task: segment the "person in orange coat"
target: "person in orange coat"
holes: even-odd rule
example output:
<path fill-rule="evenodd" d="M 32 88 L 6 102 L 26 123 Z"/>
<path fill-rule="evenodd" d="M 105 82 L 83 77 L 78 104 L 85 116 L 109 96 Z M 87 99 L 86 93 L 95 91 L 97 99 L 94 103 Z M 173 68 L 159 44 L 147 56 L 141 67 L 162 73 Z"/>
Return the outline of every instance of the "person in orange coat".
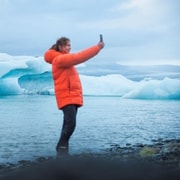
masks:
<path fill-rule="evenodd" d="M 76 117 L 79 106 L 80 108 L 83 104 L 83 95 L 81 83 L 78 73 L 75 66 L 88 60 L 98 54 L 104 46 L 104 42 L 100 41 L 95 45 L 76 53 L 70 53 L 71 47 L 70 39 L 66 37 L 60 37 L 56 42 L 51 48 L 44 53 L 44 58 L 46 62 L 52 64 L 52 74 L 54 82 L 54 87 L 57 105 L 59 109 L 63 111 L 63 124 L 60 137 L 56 147 L 57 157 L 63 155 L 68 154 L 69 142 L 70 138 L 74 131 L 76 124 Z"/>

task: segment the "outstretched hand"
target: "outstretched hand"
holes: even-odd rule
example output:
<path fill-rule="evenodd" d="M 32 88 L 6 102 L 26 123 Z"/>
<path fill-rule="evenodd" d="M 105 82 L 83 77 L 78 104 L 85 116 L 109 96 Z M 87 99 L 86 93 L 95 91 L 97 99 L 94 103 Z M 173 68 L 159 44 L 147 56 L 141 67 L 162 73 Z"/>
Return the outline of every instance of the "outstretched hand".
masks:
<path fill-rule="evenodd" d="M 103 49 L 105 45 L 103 41 L 99 41 L 97 45 L 102 49 L 102 47 Z"/>

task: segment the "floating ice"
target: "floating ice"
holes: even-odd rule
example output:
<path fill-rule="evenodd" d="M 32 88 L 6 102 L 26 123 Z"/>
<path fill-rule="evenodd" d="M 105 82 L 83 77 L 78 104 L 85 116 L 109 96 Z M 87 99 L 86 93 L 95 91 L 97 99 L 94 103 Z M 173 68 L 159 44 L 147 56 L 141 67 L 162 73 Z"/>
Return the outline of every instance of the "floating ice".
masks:
<path fill-rule="evenodd" d="M 176 78 L 173 79 L 168 77 L 164 77 L 163 79 L 153 79 L 153 76 L 148 78 L 145 75 L 144 80 L 135 81 L 128 79 L 125 75 L 117 74 L 110 74 L 98 76 L 92 76 L 84 75 L 80 74 L 80 78 L 82 82 L 83 90 L 84 95 L 99 96 L 120 96 L 123 98 L 146 99 L 180 99 L 180 79 Z M 51 65 L 47 64 L 43 59 L 43 57 L 19 56 L 12 56 L 5 54 L 0 53 L 0 96 L 10 95 L 25 94 L 35 94 L 50 95 L 54 95 L 54 90 L 52 77 L 51 70 Z M 81 68 L 89 68 L 85 66 L 81 66 Z"/>

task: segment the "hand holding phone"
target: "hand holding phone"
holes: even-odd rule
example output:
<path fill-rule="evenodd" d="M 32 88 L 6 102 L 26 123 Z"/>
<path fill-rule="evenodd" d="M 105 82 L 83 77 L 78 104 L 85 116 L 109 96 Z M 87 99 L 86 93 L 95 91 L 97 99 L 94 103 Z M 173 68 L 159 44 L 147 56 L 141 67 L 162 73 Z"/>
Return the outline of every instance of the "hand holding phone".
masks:
<path fill-rule="evenodd" d="M 101 49 L 104 48 L 103 36 L 104 35 L 100 34 L 100 42 L 99 40 L 98 45 Z"/>

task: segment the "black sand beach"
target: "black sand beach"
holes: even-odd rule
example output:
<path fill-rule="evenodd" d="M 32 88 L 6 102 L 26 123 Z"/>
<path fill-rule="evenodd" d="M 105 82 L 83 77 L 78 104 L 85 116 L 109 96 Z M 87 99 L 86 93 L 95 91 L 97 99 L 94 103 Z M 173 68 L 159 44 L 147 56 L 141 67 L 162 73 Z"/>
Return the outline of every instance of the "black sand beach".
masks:
<path fill-rule="evenodd" d="M 71 155 L 67 157 L 63 157 L 59 159 L 55 159 L 55 157 L 40 157 L 35 160 L 31 161 L 27 161 L 23 160 L 16 164 L 0 164 L 0 179 L 5 180 L 31 180 L 29 179 L 38 180 L 42 179 L 45 180 L 100 180 L 121 180 L 119 179 L 127 180 L 131 179 L 156 180 L 163 180 L 167 179 L 171 180 L 175 180 L 180 178 L 180 140 L 176 139 L 166 140 L 159 139 L 157 140 L 153 140 L 151 145 L 137 144 L 136 145 L 126 144 L 125 148 L 117 144 L 113 144 L 109 149 L 105 149 L 104 152 L 98 154 L 96 153 L 90 153 L 74 155 Z"/>

